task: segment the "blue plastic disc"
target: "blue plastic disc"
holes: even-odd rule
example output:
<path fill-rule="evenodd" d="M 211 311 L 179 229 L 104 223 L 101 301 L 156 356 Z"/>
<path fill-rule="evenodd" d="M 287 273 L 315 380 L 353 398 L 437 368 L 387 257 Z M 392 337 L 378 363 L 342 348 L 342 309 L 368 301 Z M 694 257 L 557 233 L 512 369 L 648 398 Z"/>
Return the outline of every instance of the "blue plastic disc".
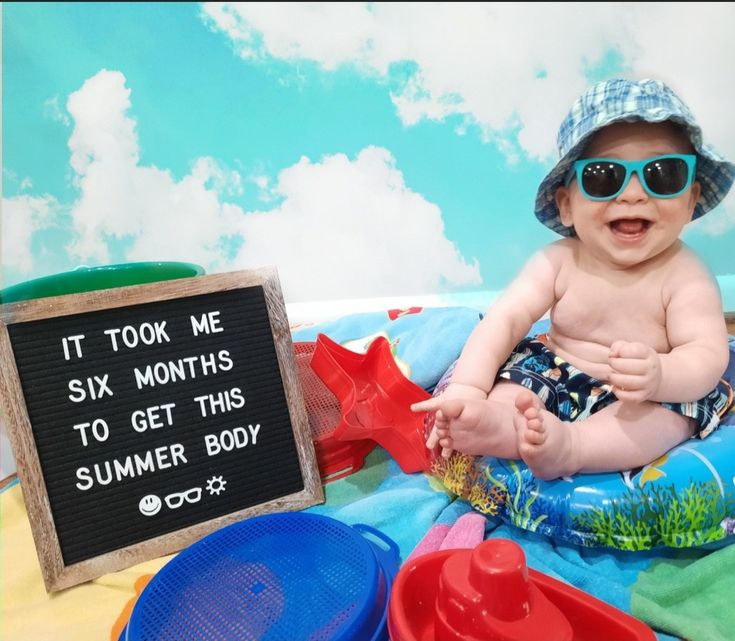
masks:
<path fill-rule="evenodd" d="M 304 513 L 280 513 L 256 517 L 228 526 L 204 538 L 183 551 L 164 566 L 148 584 L 136 603 L 122 639 L 129 641 L 205 641 L 224 640 L 263 641 L 308 640 L 339 641 L 387 639 L 385 620 L 390 587 L 398 565 L 398 547 L 384 535 L 366 526 L 348 526 L 332 518 Z M 372 534 L 379 544 L 369 540 L 363 533 Z"/>

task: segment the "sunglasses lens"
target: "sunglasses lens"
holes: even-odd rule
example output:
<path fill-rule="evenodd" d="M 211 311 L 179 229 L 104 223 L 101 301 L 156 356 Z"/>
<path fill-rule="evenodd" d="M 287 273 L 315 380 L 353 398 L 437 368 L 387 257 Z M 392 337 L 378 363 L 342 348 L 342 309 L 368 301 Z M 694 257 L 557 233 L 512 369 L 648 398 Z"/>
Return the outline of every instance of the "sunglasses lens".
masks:
<path fill-rule="evenodd" d="M 173 494 L 165 497 L 165 501 L 168 507 L 172 509 L 175 509 L 181 506 L 183 503 L 184 498 L 182 494 Z"/>
<path fill-rule="evenodd" d="M 661 158 L 648 163 L 643 170 L 646 184 L 653 193 L 663 196 L 676 194 L 684 189 L 688 182 L 689 175 L 689 170 L 686 162 L 679 158 Z"/>
<path fill-rule="evenodd" d="M 620 164 L 608 161 L 600 162 L 597 161 L 588 163 L 582 170 L 581 179 L 582 188 L 588 196 L 595 198 L 607 198 L 612 196 L 619 191 L 624 181 L 626 174 L 626 170 L 624 166 Z"/>

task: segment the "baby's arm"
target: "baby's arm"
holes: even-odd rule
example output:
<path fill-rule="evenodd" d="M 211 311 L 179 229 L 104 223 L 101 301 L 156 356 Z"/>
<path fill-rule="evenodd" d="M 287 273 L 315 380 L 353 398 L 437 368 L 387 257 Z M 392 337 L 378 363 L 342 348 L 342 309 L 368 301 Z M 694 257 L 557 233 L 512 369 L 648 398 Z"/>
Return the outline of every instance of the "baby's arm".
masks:
<path fill-rule="evenodd" d="M 662 293 L 666 310 L 666 330 L 671 349 L 668 354 L 658 354 L 649 347 L 639 344 L 617 342 L 612 346 L 610 364 L 613 371 L 609 380 L 616 387 L 616 395 L 623 401 L 691 402 L 702 398 L 714 389 L 727 366 L 729 355 L 727 330 L 716 283 L 698 259 L 688 252 L 670 273 L 669 284 Z"/>
<path fill-rule="evenodd" d="M 556 279 L 560 269 L 566 249 L 555 243 L 532 256 L 517 276 L 488 310 L 485 316 L 470 336 L 463 350 L 452 377 L 452 382 L 475 388 L 487 395 L 493 387 L 498 371 L 519 341 L 526 335 L 531 327 L 554 303 Z"/>
<path fill-rule="evenodd" d="M 528 332 L 532 324 L 542 316 L 552 305 L 555 299 L 556 278 L 569 248 L 560 242 L 547 247 L 533 256 L 514 280 L 491 306 L 482 320 L 468 338 L 452 375 L 451 382 L 441 395 L 410 406 L 413 412 L 436 411 L 434 427 L 426 442 L 427 447 L 431 449 L 439 442 L 446 443 L 450 421 L 442 410 L 447 402 L 453 399 L 486 399 L 494 384 L 498 370 L 508 357 L 515 346 Z M 451 449 L 443 444 L 441 456 L 450 457 Z"/>
<path fill-rule="evenodd" d="M 441 396 L 413 405 L 414 411 L 432 411 L 440 409 L 441 401 L 451 398 L 486 398 L 493 386 L 498 371 L 516 345 L 528 332 L 532 324 L 542 316 L 554 303 L 556 278 L 569 251 L 568 247 L 560 241 L 545 248 L 534 255 L 526 264 L 518 275 L 497 300 L 491 305 L 483 319 L 470 335 L 458 360 L 449 386 Z"/>

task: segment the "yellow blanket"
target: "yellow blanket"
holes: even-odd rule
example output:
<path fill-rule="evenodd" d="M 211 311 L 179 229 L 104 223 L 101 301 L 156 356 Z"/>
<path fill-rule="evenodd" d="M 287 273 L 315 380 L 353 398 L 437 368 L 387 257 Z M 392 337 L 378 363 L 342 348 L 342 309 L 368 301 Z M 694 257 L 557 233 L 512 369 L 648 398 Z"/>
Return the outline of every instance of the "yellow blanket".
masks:
<path fill-rule="evenodd" d="M 2 595 L 0 609 L 0 639 L 6 641 L 117 641 L 128 618 L 135 599 L 149 580 L 172 556 L 155 559 L 68 589 L 50 594 L 46 592 L 20 487 L 16 484 L 0 494 L 0 539 Z"/>

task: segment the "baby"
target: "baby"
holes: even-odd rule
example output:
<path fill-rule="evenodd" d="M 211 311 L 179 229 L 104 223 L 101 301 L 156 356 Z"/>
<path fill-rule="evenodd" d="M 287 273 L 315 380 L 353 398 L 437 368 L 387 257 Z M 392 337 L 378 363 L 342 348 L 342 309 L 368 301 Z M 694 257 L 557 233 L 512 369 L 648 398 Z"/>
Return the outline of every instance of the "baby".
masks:
<path fill-rule="evenodd" d="M 560 161 L 539 186 L 535 214 L 540 221 L 564 237 L 535 253 L 490 309 L 469 338 L 442 394 L 412 406 L 412 410 L 437 412 L 427 447 L 441 446 L 444 457 L 457 450 L 467 454 L 523 459 L 537 478 L 549 479 L 581 472 L 607 472 L 643 466 L 691 436 L 703 438 L 714 430 L 732 402 L 732 390 L 721 378 L 729 360 L 728 337 L 717 283 L 702 263 L 678 237 L 687 223 L 715 207 L 725 197 L 735 178 L 735 168 L 702 142 L 701 130 L 687 107 L 660 81 L 615 79 L 596 84 L 575 103 L 559 130 Z M 550 310 L 549 333 L 527 338 L 531 325 Z"/>

